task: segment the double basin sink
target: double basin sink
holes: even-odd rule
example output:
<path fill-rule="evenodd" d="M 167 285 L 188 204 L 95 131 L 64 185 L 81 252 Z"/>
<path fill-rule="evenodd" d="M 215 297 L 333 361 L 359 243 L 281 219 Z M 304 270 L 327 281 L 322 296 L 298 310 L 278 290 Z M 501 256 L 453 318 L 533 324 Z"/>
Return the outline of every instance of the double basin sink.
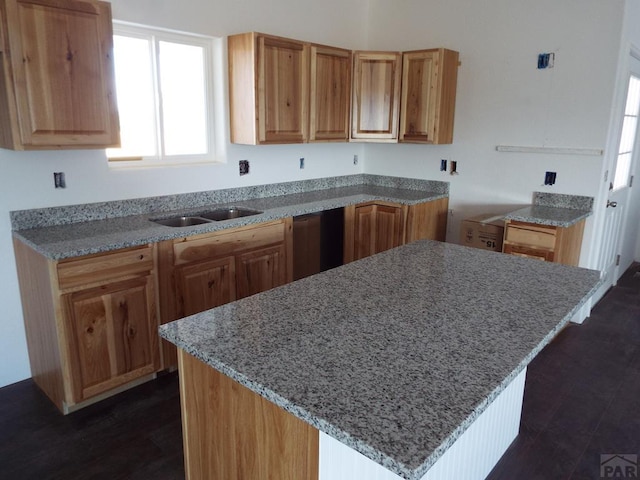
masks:
<path fill-rule="evenodd" d="M 221 221 L 260 214 L 264 212 L 243 207 L 226 207 L 203 212 L 193 215 L 179 215 L 166 218 L 149 219 L 152 221 L 159 224 L 171 227 L 184 227 L 219 221 Z"/>

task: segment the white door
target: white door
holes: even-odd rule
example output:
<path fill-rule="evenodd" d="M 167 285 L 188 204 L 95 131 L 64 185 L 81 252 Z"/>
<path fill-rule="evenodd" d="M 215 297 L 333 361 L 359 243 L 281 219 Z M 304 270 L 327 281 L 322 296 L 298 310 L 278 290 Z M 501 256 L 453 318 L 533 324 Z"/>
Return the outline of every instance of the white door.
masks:
<path fill-rule="evenodd" d="M 600 255 L 598 264 L 605 282 L 601 290 L 602 294 L 610 287 L 616 284 L 617 280 L 632 262 L 638 230 L 638 205 L 631 205 L 630 201 L 636 197 L 631 195 L 632 175 L 638 154 L 638 137 L 640 106 L 640 60 L 632 56 L 630 60 L 630 72 L 623 118 L 621 124 L 621 130 L 618 153 L 613 165 L 609 172 L 609 179 L 610 185 L 605 217 Z"/>

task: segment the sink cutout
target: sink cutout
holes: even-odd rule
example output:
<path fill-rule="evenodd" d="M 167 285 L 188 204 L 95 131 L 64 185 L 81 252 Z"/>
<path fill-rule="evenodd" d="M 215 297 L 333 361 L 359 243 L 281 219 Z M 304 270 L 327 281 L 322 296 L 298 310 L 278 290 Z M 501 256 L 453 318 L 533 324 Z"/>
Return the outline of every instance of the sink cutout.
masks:
<path fill-rule="evenodd" d="M 158 219 L 150 220 L 159 224 L 171 227 L 183 227 L 197 225 L 207 223 L 211 223 L 207 220 L 199 217 L 181 216 L 176 217 L 172 217 L 164 219 Z"/>
<path fill-rule="evenodd" d="M 214 221 L 220 221 L 248 216 L 256 215 L 262 213 L 261 211 L 240 207 L 231 207 L 229 208 L 225 208 L 217 209 L 200 214 L 199 216 L 206 219 Z"/>
<path fill-rule="evenodd" d="M 167 218 L 151 219 L 149 220 L 165 226 L 174 227 L 185 227 L 220 221 L 255 215 L 263 213 L 262 211 L 241 207 L 230 207 L 226 208 L 221 208 L 203 212 L 196 215 L 180 215 Z"/>

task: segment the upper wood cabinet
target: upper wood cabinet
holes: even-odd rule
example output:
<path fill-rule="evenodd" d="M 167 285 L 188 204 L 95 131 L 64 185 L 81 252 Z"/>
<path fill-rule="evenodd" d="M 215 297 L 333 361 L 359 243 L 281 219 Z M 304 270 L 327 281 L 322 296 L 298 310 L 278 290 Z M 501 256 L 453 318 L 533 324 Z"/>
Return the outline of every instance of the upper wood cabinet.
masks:
<path fill-rule="evenodd" d="M 398 121 L 401 79 L 401 53 L 395 52 L 354 52 L 353 65 L 352 118 L 351 139 L 365 141 L 370 140 L 396 142 L 398 137 Z"/>
<path fill-rule="evenodd" d="M 311 45 L 310 68 L 310 120 L 309 141 L 348 141 L 349 135 L 350 101 L 351 97 L 351 52 L 343 49 L 316 45 Z"/>
<path fill-rule="evenodd" d="M 453 132 L 458 64 L 458 52 L 441 48 L 437 49 L 403 52 L 402 88 L 399 141 L 403 142 L 441 144 L 450 144 L 453 140 Z"/>
<path fill-rule="evenodd" d="M 0 42 L 0 147 L 18 150 L 37 149 L 102 148 L 119 145 L 119 128 L 115 92 L 111 11 L 109 3 L 91 0 L 0 0 L 1 27 Z"/>
<path fill-rule="evenodd" d="M 350 89 L 350 51 L 261 34 L 254 32 L 229 36 L 228 41 L 230 129 L 232 143 L 248 144 L 299 143 L 310 141 L 346 141 L 348 137 L 348 124 Z"/>

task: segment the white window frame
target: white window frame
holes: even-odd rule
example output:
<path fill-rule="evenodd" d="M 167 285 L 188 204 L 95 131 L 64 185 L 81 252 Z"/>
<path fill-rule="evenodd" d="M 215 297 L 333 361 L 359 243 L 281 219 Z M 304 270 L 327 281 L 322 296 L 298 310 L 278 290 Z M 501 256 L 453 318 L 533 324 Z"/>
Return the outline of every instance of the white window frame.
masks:
<path fill-rule="evenodd" d="M 131 158 L 108 158 L 108 165 L 113 168 L 174 166 L 207 163 L 218 163 L 216 152 L 215 103 L 216 97 L 214 87 L 214 65 L 218 64 L 215 56 L 219 50 L 217 43 L 222 40 L 214 37 L 172 30 L 133 23 L 113 20 L 113 34 L 148 39 L 152 41 L 152 59 L 155 117 L 156 123 L 157 155 Z M 202 47 L 204 51 L 205 99 L 205 113 L 207 122 L 206 135 L 207 152 L 203 154 L 175 155 L 165 155 L 162 128 L 162 108 L 159 89 L 158 52 L 158 45 L 160 41 L 165 41 Z"/>

